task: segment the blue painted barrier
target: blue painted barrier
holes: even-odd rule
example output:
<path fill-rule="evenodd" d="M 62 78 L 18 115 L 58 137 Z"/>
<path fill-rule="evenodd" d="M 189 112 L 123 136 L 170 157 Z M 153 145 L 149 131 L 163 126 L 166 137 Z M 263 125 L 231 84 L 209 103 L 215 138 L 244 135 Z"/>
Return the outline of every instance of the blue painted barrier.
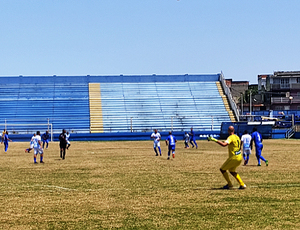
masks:
<path fill-rule="evenodd" d="M 151 136 L 152 132 L 136 132 L 132 133 L 124 132 L 121 132 L 117 133 L 81 133 L 73 134 L 71 133 L 70 137 L 70 141 L 136 141 L 151 140 L 150 136 Z M 196 138 L 196 140 L 203 140 L 207 138 L 207 136 L 212 135 L 218 138 L 220 133 L 219 131 L 202 131 L 204 132 L 198 131 L 200 132 L 195 132 Z M 24 142 L 28 141 L 29 142 L 32 136 L 32 134 L 24 134 L 22 135 L 10 134 L 9 137 L 11 139 L 15 142 Z M 172 133 L 177 139 L 178 140 L 183 140 L 184 132 L 174 132 Z M 169 134 L 168 132 L 161 132 L 162 140 L 164 141 Z M 53 141 L 59 141 L 58 136 L 59 138 L 59 134 L 55 134 L 53 137 Z"/>

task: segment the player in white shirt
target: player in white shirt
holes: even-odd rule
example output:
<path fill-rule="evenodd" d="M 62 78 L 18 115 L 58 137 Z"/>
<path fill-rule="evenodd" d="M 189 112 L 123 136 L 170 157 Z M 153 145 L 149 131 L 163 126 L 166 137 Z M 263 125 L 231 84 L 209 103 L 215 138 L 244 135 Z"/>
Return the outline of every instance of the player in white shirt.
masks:
<path fill-rule="evenodd" d="M 189 143 L 189 135 L 186 131 L 184 135 L 184 140 L 185 148 L 189 148 L 188 141 Z"/>
<path fill-rule="evenodd" d="M 241 138 L 241 146 L 243 146 L 243 151 L 244 165 L 247 165 L 249 160 L 249 157 L 251 153 L 251 149 L 250 145 L 251 141 L 251 135 L 249 135 L 247 130 L 245 130 Z"/>
<path fill-rule="evenodd" d="M 154 141 L 154 145 L 153 145 L 155 153 L 156 153 L 156 156 L 158 156 L 158 153 L 156 148 L 158 148 L 160 156 L 161 156 L 161 151 L 160 144 L 161 136 L 159 132 L 158 132 L 156 128 L 153 133 L 151 135 L 151 139 L 155 140 Z"/>
<path fill-rule="evenodd" d="M 34 163 L 37 164 L 36 157 L 37 159 L 37 154 L 40 154 L 40 163 L 44 163 L 43 160 L 43 151 L 42 144 L 41 140 L 40 131 L 37 131 L 36 135 L 37 136 L 33 137 L 34 149 Z"/>
<path fill-rule="evenodd" d="M 71 145 L 69 140 L 70 136 L 69 132 L 66 133 L 67 149 L 71 146 L 69 145 Z"/>
<path fill-rule="evenodd" d="M 30 148 L 26 149 L 25 150 L 26 153 L 30 153 L 30 152 L 34 147 L 34 137 L 37 135 L 34 133 L 31 139 L 30 144 Z"/>

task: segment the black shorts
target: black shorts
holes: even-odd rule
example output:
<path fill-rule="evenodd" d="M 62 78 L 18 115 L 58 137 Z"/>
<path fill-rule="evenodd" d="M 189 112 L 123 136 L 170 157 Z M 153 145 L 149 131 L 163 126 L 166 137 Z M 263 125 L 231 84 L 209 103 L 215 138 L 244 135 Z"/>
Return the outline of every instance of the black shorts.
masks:
<path fill-rule="evenodd" d="M 61 149 L 65 149 L 66 147 L 66 143 L 60 143 L 60 147 Z"/>

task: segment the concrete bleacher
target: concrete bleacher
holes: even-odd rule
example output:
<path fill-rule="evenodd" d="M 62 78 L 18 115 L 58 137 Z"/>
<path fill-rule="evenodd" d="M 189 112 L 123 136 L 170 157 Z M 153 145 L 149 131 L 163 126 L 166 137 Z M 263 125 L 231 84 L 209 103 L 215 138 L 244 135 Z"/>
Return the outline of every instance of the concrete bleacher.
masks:
<path fill-rule="evenodd" d="M 29 126 L 33 124 L 52 124 L 53 133 L 59 133 L 64 128 L 73 133 L 128 132 L 148 132 L 156 128 L 162 131 L 183 131 L 188 130 L 193 126 L 195 130 L 207 131 L 212 130 L 220 130 L 221 122 L 231 121 L 221 96 L 216 85 L 220 75 L 162 75 L 140 76 L 80 76 L 60 77 L 56 76 L 12 77 L 1 77 L 0 88 L 0 105 L 2 109 L 0 116 L 1 128 L 5 122 L 9 130 L 16 133 L 31 132 L 38 129 L 43 132 L 44 126 Z"/>
<path fill-rule="evenodd" d="M 44 132 L 48 127 L 48 125 L 42 126 L 41 124 L 52 124 L 53 132 L 58 133 L 64 128 L 73 132 L 89 132 L 89 114 L 88 91 L 87 84 L 66 82 L 66 83 L 55 81 L 56 77 L 52 76 L 45 79 L 34 77 L 7 78 L 0 83 L 0 104 L 2 111 L 0 114 L 0 120 L 3 127 L 4 122 L 6 126 L 11 132 L 16 133 L 32 132 L 38 129 Z M 34 124 L 40 124 L 41 125 L 32 126 Z"/>
<path fill-rule="evenodd" d="M 104 132 L 111 132 L 119 130 L 130 130 L 136 132 L 143 132 L 150 131 L 155 128 L 166 131 L 171 130 L 182 131 L 190 129 L 192 126 L 196 129 L 207 130 L 216 130 L 220 129 L 221 122 L 226 121 L 230 121 L 229 117 L 217 88 L 214 80 L 209 82 L 162 82 L 132 83 L 101 83 L 101 95 L 103 119 L 103 128 Z"/>

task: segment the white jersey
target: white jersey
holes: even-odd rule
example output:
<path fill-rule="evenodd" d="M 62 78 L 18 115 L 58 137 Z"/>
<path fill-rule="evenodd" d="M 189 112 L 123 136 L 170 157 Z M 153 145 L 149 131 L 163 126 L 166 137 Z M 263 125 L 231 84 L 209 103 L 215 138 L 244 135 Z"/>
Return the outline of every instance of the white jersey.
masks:
<path fill-rule="evenodd" d="M 68 144 L 70 144 L 69 137 L 70 139 L 70 134 L 66 134 L 66 140 Z"/>
<path fill-rule="evenodd" d="M 35 149 L 36 148 L 41 148 L 40 143 L 39 145 L 39 141 L 41 141 L 41 136 L 37 135 L 36 136 L 32 138 L 33 144 Z"/>
<path fill-rule="evenodd" d="M 188 142 L 189 140 L 189 134 L 186 133 L 184 136 L 185 140 L 185 142 Z"/>
<path fill-rule="evenodd" d="M 251 140 L 252 139 L 250 135 L 248 134 L 244 134 L 243 136 L 242 134 L 241 140 L 243 143 L 243 150 L 250 150 L 250 146 Z"/>
<path fill-rule="evenodd" d="M 30 148 L 34 148 L 34 140 L 35 136 L 32 136 L 30 143 Z"/>
<path fill-rule="evenodd" d="M 158 133 L 153 133 L 151 134 L 151 138 L 155 139 L 154 140 L 154 143 L 158 143 L 160 141 L 161 137 L 160 133 L 156 132 Z"/>

